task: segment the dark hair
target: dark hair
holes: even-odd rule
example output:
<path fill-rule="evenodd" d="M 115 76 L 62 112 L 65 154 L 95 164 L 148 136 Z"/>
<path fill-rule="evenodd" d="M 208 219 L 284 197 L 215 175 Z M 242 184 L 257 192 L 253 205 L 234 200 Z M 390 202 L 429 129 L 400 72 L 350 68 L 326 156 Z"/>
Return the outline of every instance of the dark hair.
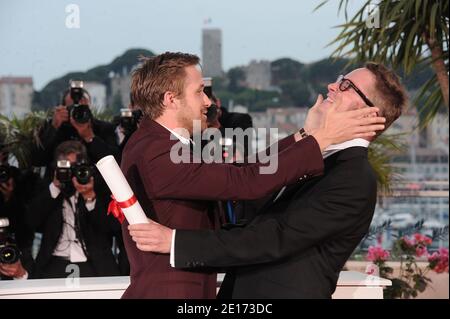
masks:
<path fill-rule="evenodd" d="M 144 62 L 132 72 L 131 89 L 131 93 L 132 101 L 139 106 L 145 115 L 152 119 L 157 118 L 163 114 L 164 109 L 163 102 L 165 93 L 169 91 L 173 92 L 177 96 L 183 96 L 186 74 L 185 67 L 199 64 L 200 59 L 195 55 L 177 52 L 178 53 L 168 52 L 163 53 L 163 54 L 147 58 L 143 57 L 140 59 Z"/>
<path fill-rule="evenodd" d="M 375 76 L 375 86 L 373 92 L 373 103 L 381 110 L 379 115 L 386 118 L 385 126 L 385 130 L 400 116 L 407 105 L 408 99 L 404 86 L 401 84 L 400 79 L 395 73 L 395 72 L 380 64 L 372 62 L 367 62 L 365 68 L 372 72 Z M 381 130 L 377 135 L 382 134 Z"/>
<path fill-rule="evenodd" d="M 63 142 L 62 143 L 58 145 L 56 149 L 55 148 L 54 159 L 55 161 L 59 160 L 62 156 L 66 156 L 72 153 L 78 154 L 77 155 L 77 159 L 84 160 L 82 161 L 88 162 L 89 160 L 86 147 L 80 142 L 78 141 L 71 140 Z"/>

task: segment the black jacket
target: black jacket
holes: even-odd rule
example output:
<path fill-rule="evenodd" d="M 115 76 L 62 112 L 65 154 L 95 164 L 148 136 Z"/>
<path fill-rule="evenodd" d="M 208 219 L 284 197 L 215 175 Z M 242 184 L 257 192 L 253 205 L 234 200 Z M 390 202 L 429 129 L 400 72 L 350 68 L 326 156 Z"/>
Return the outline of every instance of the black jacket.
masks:
<path fill-rule="evenodd" d="M 15 182 L 14 192 L 10 200 L 6 202 L 3 197 L 3 193 L 0 193 L 0 218 L 8 218 L 10 225 L 6 230 L 9 234 L 13 236 L 18 247 L 21 253 L 20 261 L 29 274 L 33 271 L 34 261 L 32 257 L 32 247 L 34 236 L 34 232 L 29 227 L 26 221 L 26 210 L 32 197 L 32 194 L 35 184 L 38 180 L 38 176 L 29 170 L 20 170 L 16 167 L 10 166 L 11 175 Z M 8 277 L 0 275 L 4 280 Z"/>
<path fill-rule="evenodd" d="M 49 166 L 54 156 L 54 152 L 57 146 L 61 143 L 68 140 L 81 140 L 76 130 L 68 123 L 63 123 L 60 128 L 56 129 L 51 125 L 51 120 L 47 120 L 44 124 L 39 133 L 39 137 L 41 145 L 36 145 L 33 150 L 32 155 L 32 165 L 37 166 Z M 90 160 L 94 163 L 96 162 L 106 155 L 113 155 L 117 159 L 119 156 L 119 149 L 116 142 L 115 129 L 114 125 L 94 118 L 92 121 L 92 126 L 95 137 L 91 143 L 86 143 L 82 141 L 86 146 Z"/>
<path fill-rule="evenodd" d="M 325 160 L 325 174 L 289 187 L 275 203 L 269 202 L 248 226 L 229 230 L 209 231 L 199 231 L 177 230 L 175 242 L 175 266 L 180 267 L 236 267 L 226 275 L 219 296 L 226 298 L 330 298 L 335 290 L 338 276 L 346 261 L 367 232 L 373 216 L 376 202 L 376 179 L 367 158 L 367 149 L 362 147 L 352 147 L 332 155 Z"/>
<path fill-rule="evenodd" d="M 88 212 L 81 194 L 78 199 L 76 219 L 79 224 L 81 241 L 85 243 L 86 251 L 88 262 L 92 264 L 97 276 L 110 276 L 119 275 L 119 269 L 111 250 L 112 240 L 112 233 L 120 230 L 120 225 L 116 219 L 111 215 L 107 216 L 107 202 L 110 200 L 103 193 L 96 190 L 96 204 L 94 210 Z M 49 183 L 43 183 L 40 193 L 35 196 L 31 203 L 30 208 L 27 213 L 27 219 L 30 224 L 30 227 L 42 233 L 42 240 L 40 249 L 36 259 L 35 270 L 31 278 L 40 278 L 51 258 L 62 232 L 63 224 L 63 199 L 62 192 L 55 200 L 51 196 L 49 188 Z"/>

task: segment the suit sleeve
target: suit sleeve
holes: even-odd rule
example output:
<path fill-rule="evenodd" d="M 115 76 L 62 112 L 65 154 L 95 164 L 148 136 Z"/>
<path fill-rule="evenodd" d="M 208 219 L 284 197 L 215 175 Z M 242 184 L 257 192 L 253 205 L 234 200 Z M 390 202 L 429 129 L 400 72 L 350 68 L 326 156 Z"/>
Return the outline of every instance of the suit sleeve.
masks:
<path fill-rule="evenodd" d="M 50 214 L 55 211 L 59 204 L 61 206 L 62 199 L 61 195 L 54 199 L 51 196 L 49 188 L 49 183 L 42 181 L 36 185 L 36 190 L 28 206 L 26 213 L 26 223 L 28 227 L 35 231 L 40 229 L 45 223 Z"/>
<path fill-rule="evenodd" d="M 276 142 L 277 146 L 277 151 L 280 152 L 284 151 L 286 149 L 291 146 L 296 142 L 293 134 L 292 134 Z M 271 150 L 272 145 L 270 146 L 264 150 L 256 154 L 253 154 L 247 157 L 245 162 L 244 164 L 257 162 L 260 157 L 261 159 L 261 156 L 269 156 L 272 149 Z"/>
<path fill-rule="evenodd" d="M 294 144 L 282 151 L 272 156 L 266 164 L 260 162 L 239 167 L 232 165 L 217 163 L 175 163 L 171 160 L 169 151 L 140 164 L 139 167 L 140 175 L 144 177 L 144 182 L 150 197 L 157 199 L 175 198 L 180 199 L 211 200 L 235 200 L 256 199 L 267 195 L 287 184 L 291 184 L 303 176 L 314 176 L 323 172 L 323 160 L 319 145 L 314 137 L 310 136 Z M 263 173 L 265 168 L 267 173 Z"/>
<path fill-rule="evenodd" d="M 51 161 L 54 149 L 57 144 L 58 136 L 58 132 L 51 124 L 50 120 L 46 120 L 43 124 L 38 133 L 40 143 L 34 142 L 31 148 L 32 155 L 31 157 L 32 165 L 37 166 L 46 166 Z"/>
<path fill-rule="evenodd" d="M 196 231 L 188 230 L 177 230 L 175 241 L 175 266 L 179 268 L 186 268 L 198 266 L 205 267 L 221 267 L 238 266 L 272 262 L 301 253 L 314 246 L 344 231 L 354 228 L 361 218 L 371 218 L 376 200 L 376 182 L 370 178 L 370 182 L 346 179 L 345 174 L 331 179 L 329 183 L 319 190 L 314 200 L 294 200 L 280 218 L 268 218 L 251 224 L 244 228 L 234 228 L 230 230 L 219 230 L 215 231 L 205 230 Z"/>
<path fill-rule="evenodd" d="M 95 133 L 94 139 L 89 143 L 85 143 L 86 146 L 92 161 L 95 162 L 108 155 L 113 155 L 120 164 L 120 156 L 119 147 L 116 142 L 116 137 L 115 133 L 114 128 L 112 124 L 103 122 L 104 121 L 95 120 L 94 135 Z"/>

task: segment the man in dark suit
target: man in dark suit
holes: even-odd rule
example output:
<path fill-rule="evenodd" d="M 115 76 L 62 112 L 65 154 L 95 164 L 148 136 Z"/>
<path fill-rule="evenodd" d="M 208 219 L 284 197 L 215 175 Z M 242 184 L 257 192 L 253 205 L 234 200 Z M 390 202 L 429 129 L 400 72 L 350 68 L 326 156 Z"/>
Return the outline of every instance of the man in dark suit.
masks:
<path fill-rule="evenodd" d="M 95 176 L 95 171 L 92 166 L 93 176 L 85 171 L 78 175 L 73 171 L 69 178 L 67 172 L 54 173 L 58 160 L 60 164 L 70 162 L 71 167 L 78 163 L 85 163 L 89 161 L 84 145 L 77 141 L 65 141 L 56 148 L 52 174 L 53 178 L 51 182 L 43 183 L 32 200 L 25 220 L 33 230 L 42 233 L 42 239 L 32 278 L 63 278 L 69 276 L 67 265 L 77 265 L 79 272 L 73 274 L 82 277 L 107 276 L 119 275 L 119 269 L 112 253 L 112 232 L 120 230 L 120 225 L 117 220 L 107 214 L 107 207 L 109 200 L 109 195 L 98 183 L 99 176 Z"/>
<path fill-rule="evenodd" d="M 176 268 L 201 269 L 205 267 L 231 267 L 223 283 L 220 296 L 226 298 L 330 298 L 335 289 L 339 273 L 347 260 L 367 231 L 373 215 L 376 201 L 376 178 L 366 156 L 369 139 L 357 139 L 330 146 L 324 151 L 325 165 L 324 175 L 289 185 L 273 195 L 261 209 L 257 217 L 246 228 L 234 228 L 230 230 L 202 231 L 179 229 L 173 231 L 155 223 L 135 225 L 130 226 L 130 233 L 141 250 L 166 253 L 170 251 Z M 386 128 L 399 117 L 407 99 L 402 86 L 394 73 L 379 64 L 367 64 L 365 68 L 357 69 L 329 85 L 328 98 L 317 107 L 325 114 L 333 104 L 346 105 L 350 108 L 367 108 L 375 105 L 379 107 L 382 116 L 386 116 Z"/>
<path fill-rule="evenodd" d="M 145 117 L 137 130 L 128 141 L 123 153 L 121 167 L 130 185 L 148 217 L 172 228 L 195 229 L 214 229 L 220 226 L 219 216 L 213 212 L 213 201 L 223 199 L 255 199 L 269 194 L 284 185 L 294 182 L 299 178 L 317 175 L 322 172 L 323 162 L 320 150 L 333 141 L 344 141 L 355 135 L 355 130 L 367 136 L 384 125 L 359 126 L 365 123 L 380 123 L 383 118 L 368 118 L 357 120 L 349 113 L 334 110 L 319 129 L 311 132 L 314 136 L 296 134 L 279 143 L 281 151 L 277 154 L 278 168 L 273 174 L 261 174 L 259 169 L 265 165 L 259 163 L 238 167 L 221 163 L 183 162 L 174 161 L 174 149 L 180 145 L 192 145 L 190 139 L 193 134 L 194 121 L 198 121 L 202 129 L 206 128 L 206 115 L 210 102 L 203 90 L 203 79 L 198 66 L 199 58 L 193 55 L 169 52 L 148 59 L 133 72 L 131 90 L 134 102 L 141 107 Z M 122 228 L 124 240 L 131 267 L 131 283 L 123 297 L 130 298 L 215 298 L 216 276 L 214 272 L 185 271 L 169 267 L 169 255 L 142 252 L 132 239 L 127 228 L 128 224 L 124 223 Z"/>

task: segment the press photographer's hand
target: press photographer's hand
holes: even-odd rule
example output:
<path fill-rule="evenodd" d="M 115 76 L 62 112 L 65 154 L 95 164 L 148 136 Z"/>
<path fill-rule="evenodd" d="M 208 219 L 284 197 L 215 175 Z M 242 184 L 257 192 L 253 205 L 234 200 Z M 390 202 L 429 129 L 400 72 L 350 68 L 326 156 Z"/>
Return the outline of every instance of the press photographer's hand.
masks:
<path fill-rule="evenodd" d="M 5 276 L 15 278 L 22 278 L 27 273 L 25 269 L 23 267 L 20 260 L 15 263 L 11 264 L 4 264 L 0 263 L 0 273 Z"/>
<path fill-rule="evenodd" d="M 65 122 L 69 121 L 69 113 L 66 107 L 61 105 L 60 105 L 56 107 L 55 108 L 52 120 L 52 126 L 56 129 L 57 129 Z"/>

